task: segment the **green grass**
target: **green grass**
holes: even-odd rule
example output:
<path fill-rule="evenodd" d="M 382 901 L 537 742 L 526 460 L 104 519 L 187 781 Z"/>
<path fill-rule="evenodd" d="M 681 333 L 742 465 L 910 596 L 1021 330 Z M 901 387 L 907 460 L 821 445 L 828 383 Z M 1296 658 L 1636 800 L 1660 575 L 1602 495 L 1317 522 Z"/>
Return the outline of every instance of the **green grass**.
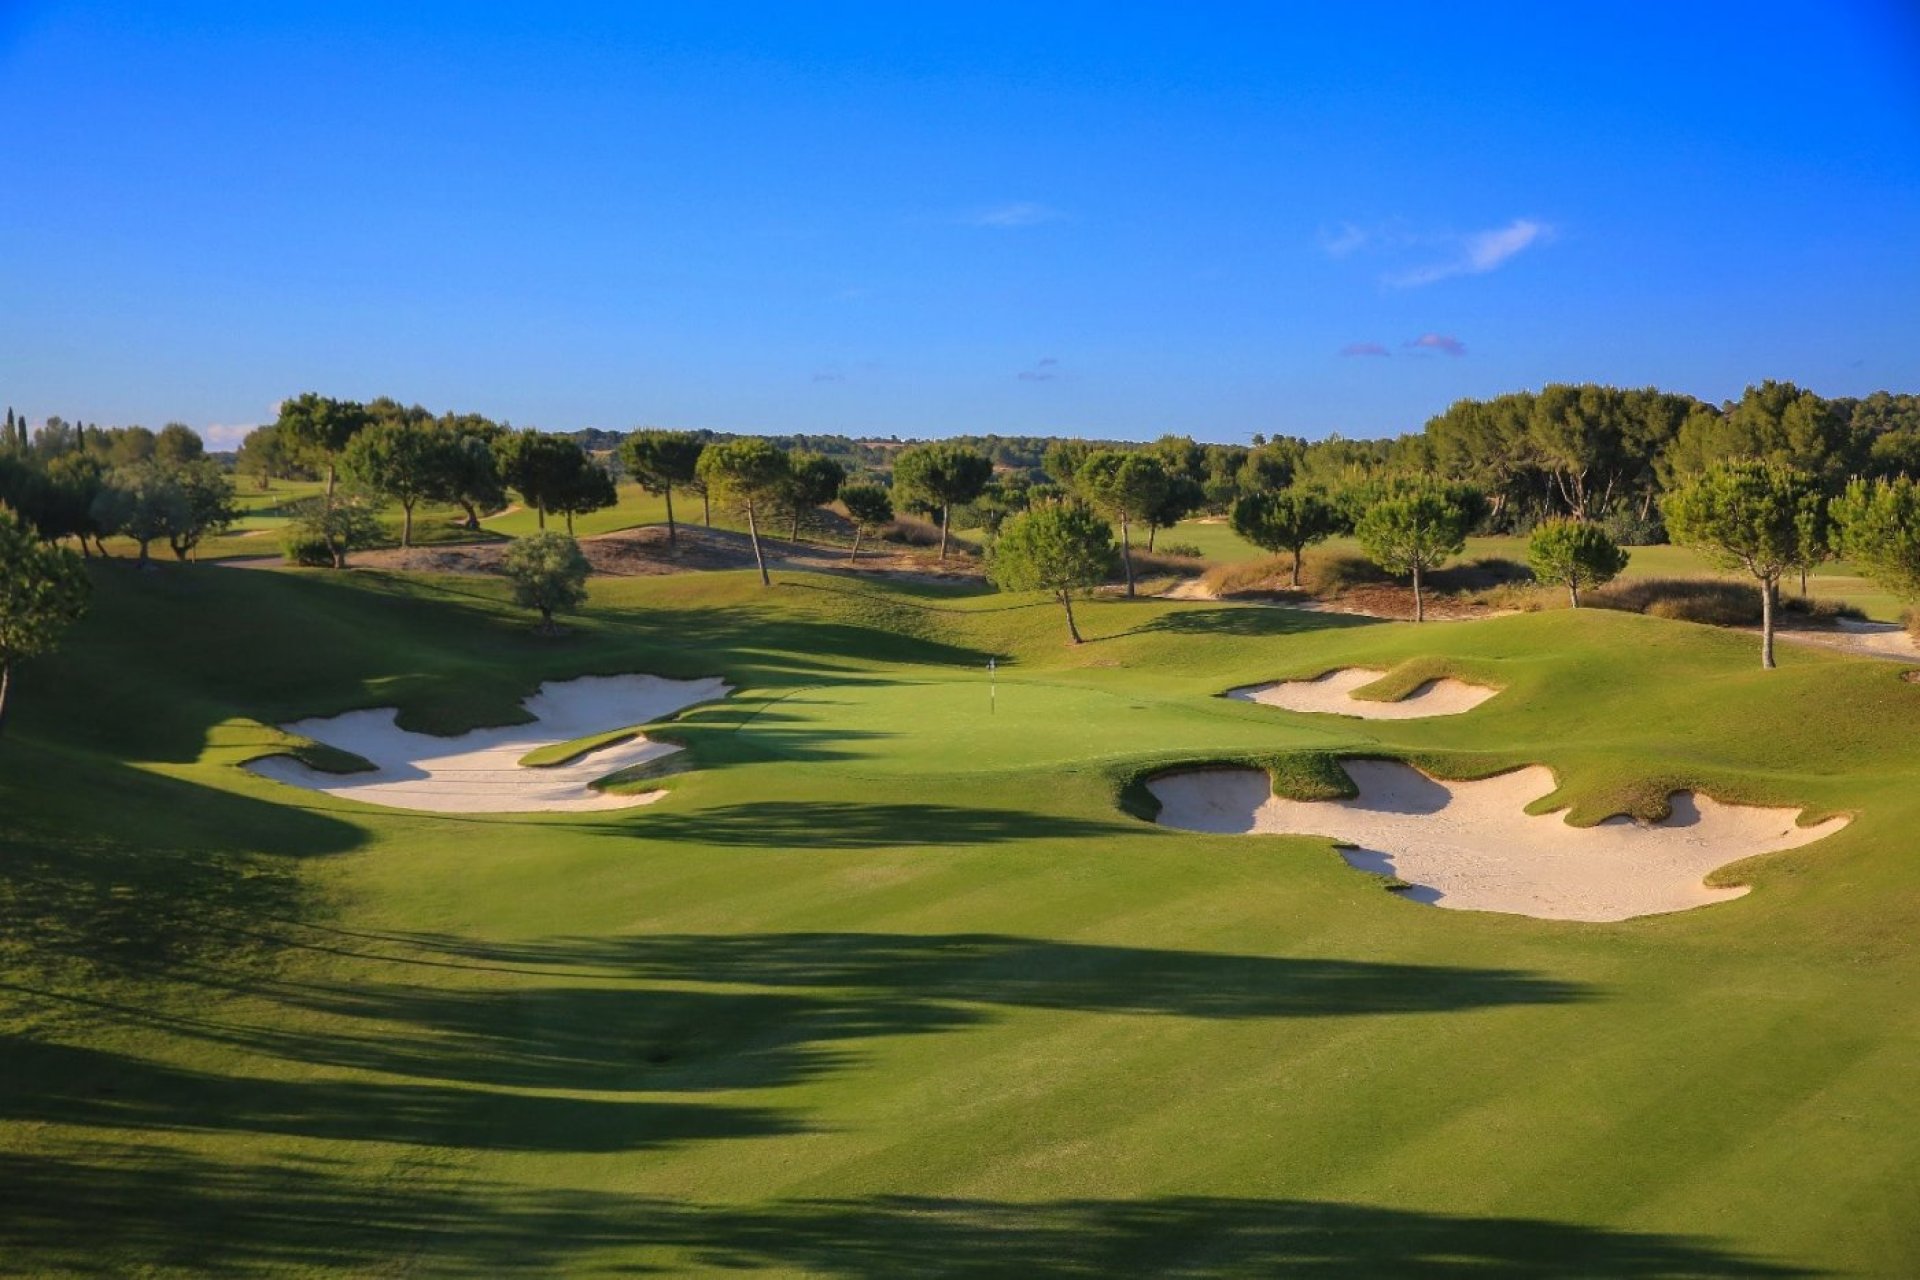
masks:
<path fill-rule="evenodd" d="M 1750 637 L 1632 615 L 1567 611 L 1420 628 L 1274 609 L 1152 601 L 1088 603 L 1084 647 L 1064 647 L 1058 608 L 1028 599 L 782 574 L 764 591 L 745 573 L 595 581 L 593 609 L 562 641 L 540 640 L 492 581 L 107 566 L 93 611 L 63 655 L 23 668 L 0 756 L 2 1269 L 31 1274 L 672 1274 L 698 1270 L 836 1275 L 1912 1275 L 1920 1266 L 1912 1209 L 1920 1142 L 1909 1077 L 1920 1056 L 1920 864 L 1910 853 L 1920 809 L 1920 693 L 1893 665 L 1792 648 L 1765 674 Z M 1290 790 L 1327 792 L 1332 755 L 1403 754 L 1465 773 L 1544 761 L 1581 819 L 1655 807 L 1671 786 L 1858 815 L 1839 836 L 1741 869 L 1756 891 L 1732 904 L 1610 926 L 1442 911 L 1399 900 L 1315 840 L 1209 837 L 1153 828 L 1119 807 L 1133 778 L 1167 764 L 1262 758 Z M 440 733 L 508 718 L 541 679 L 622 671 L 725 676 L 740 693 L 674 721 L 689 750 L 659 805 L 598 815 L 456 817 L 387 811 L 282 788 L 234 767 L 278 742 L 275 722 L 389 704 Z M 1354 665 L 1455 673 L 1505 690 L 1469 716 L 1402 722 L 1331 721 L 1218 698 L 1230 686 Z"/>
<path fill-rule="evenodd" d="M 618 503 L 613 507 L 575 517 L 575 534 L 583 537 L 651 524 L 666 522 L 665 499 L 649 494 L 635 483 L 622 483 L 617 486 Z M 538 512 L 519 507 L 501 515 L 483 519 L 483 528 L 493 533 L 516 537 L 538 531 Z M 675 493 L 675 517 L 690 523 L 700 520 L 702 509 L 698 495 Z M 548 516 L 548 529 L 565 531 L 565 516 Z"/>
<path fill-rule="evenodd" d="M 1871 620 L 1898 622 L 1908 605 L 1858 574 L 1850 564 L 1837 560 L 1809 577 L 1809 591 L 1814 597 L 1844 601 L 1862 609 Z M 1716 569 L 1694 550 L 1677 546 L 1630 547 L 1630 561 L 1623 578 L 1738 577 Z M 1268 554 L 1235 534 L 1225 522 L 1187 521 L 1162 534 L 1162 540 L 1199 546 L 1210 563 L 1230 563 L 1267 558 Z M 1496 557 L 1527 563 L 1526 538 L 1502 536 L 1470 538 L 1460 561 Z M 1364 553 L 1353 538 L 1334 538 L 1321 545 L 1325 550 L 1359 555 Z M 1797 580 L 1783 584 L 1787 591 L 1797 593 Z"/>

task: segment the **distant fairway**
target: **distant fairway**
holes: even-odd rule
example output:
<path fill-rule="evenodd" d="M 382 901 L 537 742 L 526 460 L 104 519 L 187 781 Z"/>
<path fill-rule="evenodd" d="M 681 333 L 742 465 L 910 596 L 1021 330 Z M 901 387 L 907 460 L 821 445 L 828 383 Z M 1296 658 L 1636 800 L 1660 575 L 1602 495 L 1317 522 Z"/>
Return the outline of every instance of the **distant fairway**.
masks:
<path fill-rule="evenodd" d="M 1422 627 L 1251 606 L 1100 600 L 1082 611 L 1089 644 L 1067 648 L 1058 607 L 1035 599 L 791 574 L 595 580 L 593 612 L 560 641 L 538 639 L 495 580 L 116 566 L 98 572 L 95 610 L 62 656 L 24 669 L 0 754 L 0 1019 L 0 1271 L 28 1274 L 588 1274 L 1533 1276 L 1914 1275 L 1920 1136 L 1910 1077 L 1920 1058 L 1920 692 L 1895 665 L 1794 648 L 1761 672 L 1748 636 L 1626 614 L 1564 611 Z M 1465 775 L 1543 762 L 1587 822 L 1692 785 L 1724 798 L 1856 815 L 1837 836 L 1733 870 L 1754 891 L 1735 902 L 1611 925 L 1439 910 L 1398 899 L 1318 840 L 1194 835 L 1153 826 L 1121 808 L 1122 786 L 1146 769 L 1302 752 L 1406 756 Z M 235 766 L 279 742 L 272 725 L 361 707 L 400 706 L 404 727 L 447 733 L 504 720 L 541 680 L 621 672 L 724 677 L 738 693 L 656 728 L 687 747 L 656 806 L 576 815 L 414 815 L 277 785 Z M 1466 714 L 1389 722 L 1312 717 L 1217 696 L 1227 689 L 1354 666 L 1495 684 L 1503 693 Z"/>

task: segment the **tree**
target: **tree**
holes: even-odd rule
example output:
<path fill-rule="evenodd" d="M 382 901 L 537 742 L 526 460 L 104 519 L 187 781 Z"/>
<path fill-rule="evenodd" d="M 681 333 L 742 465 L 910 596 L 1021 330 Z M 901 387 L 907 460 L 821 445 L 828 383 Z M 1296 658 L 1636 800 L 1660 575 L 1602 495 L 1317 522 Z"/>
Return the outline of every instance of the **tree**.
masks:
<path fill-rule="evenodd" d="M 580 445 L 574 440 L 529 428 L 503 436 L 494 446 L 501 477 L 521 494 L 523 503 L 536 509 L 540 529 L 544 530 L 547 512 L 562 510 L 562 499 L 588 482 L 582 475 L 582 467 L 591 465 Z"/>
<path fill-rule="evenodd" d="M 1063 606 L 1072 644 L 1082 644 L 1072 606 L 1074 594 L 1089 591 L 1111 577 L 1117 559 L 1110 526 L 1102 516 L 1081 503 L 1061 503 L 1037 507 L 1010 519 L 989 549 L 987 572 L 991 581 L 1002 591 L 1042 590 L 1051 593 Z"/>
<path fill-rule="evenodd" d="M 293 460 L 286 442 L 274 424 L 254 428 L 241 441 L 235 461 L 235 470 L 254 477 L 258 490 L 269 490 L 272 480 L 289 476 L 293 470 Z"/>
<path fill-rule="evenodd" d="M 138 544 L 137 566 L 144 568 L 150 563 L 150 543 L 191 525 L 193 519 L 185 490 L 173 474 L 152 462 L 111 469 L 107 474 L 90 512 L 104 532 L 123 534 Z"/>
<path fill-rule="evenodd" d="M 505 433 L 501 426 L 481 416 L 445 414 L 438 422 L 437 429 L 445 435 L 441 465 L 437 470 L 441 487 L 432 497 L 460 506 L 465 514 L 465 528 L 478 531 L 481 511 L 495 511 L 505 506 L 506 496 L 494 447 Z"/>
<path fill-rule="evenodd" d="M 1920 600 L 1920 480 L 1902 477 L 1883 481 L 1855 481 L 1832 505 L 1831 514 L 1838 530 L 1841 549 L 1868 577 L 1894 594 L 1910 601 Z"/>
<path fill-rule="evenodd" d="M 1601 586 L 1613 580 L 1627 565 L 1629 556 L 1601 526 L 1590 522 L 1561 518 L 1541 522 L 1534 528 L 1529 541 L 1529 563 L 1536 578 L 1543 582 L 1565 585 L 1569 590 L 1572 607 L 1579 608 L 1581 588 Z"/>
<path fill-rule="evenodd" d="M 422 498 L 430 498 L 450 487 L 444 472 L 448 469 L 451 438 L 434 431 L 422 429 L 404 420 L 391 419 L 377 422 L 356 434 L 343 450 L 341 460 L 350 474 L 373 490 L 397 501 L 403 512 L 401 547 L 410 548 L 414 507 Z"/>
<path fill-rule="evenodd" d="M 63 548 L 43 543 L 13 514 L 0 508 L 0 727 L 4 726 L 14 664 L 54 649 L 64 631 L 84 614 L 90 584 L 79 557 Z"/>
<path fill-rule="evenodd" d="M 770 579 L 758 534 L 757 513 L 778 502 L 788 477 L 789 467 L 787 455 L 765 439 L 747 437 L 708 446 L 701 454 L 698 465 L 698 476 L 720 499 L 740 504 L 747 517 L 751 544 L 763 586 L 770 586 Z"/>
<path fill-rule="evenodd" d="M 1292 556 L 1291 586 L 1297 590 L 1301 585 L 1302 556 L 1306 547 L 1325 540 L 1337 531 L 1341 519 L 1334 508 L 1320 493 L 1296 487 L 1278 491 L 1248 494 L 1235 501 L 1231 509 L 1230 524 L 1237 534 L 1269 552 L 1289 551 Z"/>
<path fill-rule="evenodd" d="M 165 528 L 165 535 L 177 559 L 184 561 L 206 535 L 224 532 L 239 515 L 232 482 L 216 463 L 203 459 L 167 469 L 166 476 L 179 491 L 180 501 L 169 506 L 173 521 Z"/>
<path fill-rule="evenodd" d="M 670 547 L 677 545 L 677 533 L 672 500 L 675 486 L 686 488 L 695 483 L 699 458 L 706 445 L 691 432 L 648 429 L 633 432 L 622 441 L 619 456 L 628 473 L 647 491 L 665 498 Z"/>
<path fill-rule="evenodd" d="M 326 497 L 331 501 L 336 488 L 338 458 L 350 440 L 373 421 L 365 405 L 350 401 L 336 400 L 311 393 L 305 393 L 281 404 L 276 425 L 283 440 L 294 448 L 319 460 L 326 468 Z"/>
<path fill-rule="evenodd" d="M 846 509 L 855 531 L 849 562 L 856 561 L 862 536 L 873 536 L 895 518 L 890 494 L 883 486 L 871 482 L 857 481 L 843 485 L 838 496 Z"/>
<path fill-rule="evenodd" d="M 846 468 L 833 459 L 815 453 L 797 452 L 789 457 L 789 477 L 781 495 L 781 504 L 788 509 L 791 519 L 792 541 L 798 542 L 803 514 L 834 500 L 847 476 Z"/>
<path fill-rule="evenodd" d="M 1136 451 L 1100 450 L 1087 457 L 1078 470 L 1078 482 L 1089 501 L 1121 522 L 1121 551 L 1126 593 L 1131 598 L 1135 593 L 1135 581 L 1131 557 L 1130 529 L 1134 521 L 1150 521 L 1167 500 L 1172 483 L 1162 460 L 1154 454 Z"/>
<path fill-rule="evenodd" d="M 1390 572 L 1411 576 L 1416 622 L 1424 621 L 1423 575 L 1464 549 L 1465 539 L 1474 514 L 1456 492 L 1432 486 L 1410 486 L 1388 495 L 1371 504 L 1356 524 L 1355 533 L 1370 558 Z"/>
<path fill-rule="evenodd" d="M 282 538 L 289 560 L 307 564 L 309 555 L 317 551 L 333 569 L 346 569 L 350 552 L 378 545 L 387 536 L 378 518 L 377 502 L 372 494 L 356 489 L 350 489 L 330 497 L 310 498 L 290 506 L 292 518 Z"/>
<path fill-rule="evenodd" d="M 582 449 L 577 446 L 572 464 L 557 476 L 551 496 L 551 508 L 565 516 L 568 536 L 573 534 L 575 516 L 615 506 L 618 501 L 618 493 L 611 474 Z"/>
<path fill-rule="evenodd" d="M 177 422 L 168 424 L 153 438 L 153 458 L 165 466 L 180 466 L 201 460 L 205 453 L 204 443 L 201 437 L 188 426 Z"/>
<path fill-rule="evenodd" d="M 932 443 L 904 449 L 895 461 L 894 478 L 895 491 L 903 501 L 921 500 L 940 513 L 940 559 L 945 560 L 948 550 L 951 507 L 970 502 L 979 495 L 992 476 L 992 462 L 986 455 L 972 449 L 945 443 Z"/>
<path fill-rule="evenodd" d="M 1745 571 L 1759 582 L 1762 596 L 1762 667 L 1774 668 L 1774 609 L 1780 577 L 1801 558 L 1807 506 L 1820 500 L 1813 476 L 1777 462 L 1736 461 L 1717 463 L 1667 496 L 1664 510 L 1669 530 L 1676 541 L 1696 548 L 1720 568 Z"/>
<path fill-rule="evenodd" d="M 586 599 L 586 581 L 591 567 L 573 537 L 555 532 L 540 532 L 515 540 L 506 553 L 503 570 L 513 587 L 515 604 L 538 610 L 541 615 L 540 631 L 545 635 L 557 632 L 552 616 L 557 612 L 576 612 Z"/>

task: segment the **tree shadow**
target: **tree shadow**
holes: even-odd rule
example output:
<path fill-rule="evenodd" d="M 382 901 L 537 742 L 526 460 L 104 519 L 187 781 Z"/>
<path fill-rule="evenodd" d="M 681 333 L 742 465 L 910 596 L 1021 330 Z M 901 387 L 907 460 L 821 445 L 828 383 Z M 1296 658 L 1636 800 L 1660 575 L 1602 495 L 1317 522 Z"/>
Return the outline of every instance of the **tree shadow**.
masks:
<path fill-rule="evenodd" d="M 822 801 L 765 801 L 708 808 L 695 813 L 648 813 L 640 823 L 606 826 L 606 831 L 631 838 L 775 850 L 835 849 L 840 850 L 977 845 L 1036 839 L 1100 836 L 1111 838 L 1139 836 L 1140 829 L 1130 824 L 1056 816 L 1020 810 L 935 804 Z"/>
<path fill-rule="evenodd" d="M 1182 951 L 1067 942 L 992 934 L 904 935 L 835 932 L 731 935 L 656 935 L 621 939 L 567 938 L 541 942 L 497 944 L 433 935 L 403 935 L 408 944 L 434 955 L 520 967 L 556 966 L 655 982 L 700 982 L 796 989 L 834 988 L 886 993 L 899 1000 L 1225 1019 L 1433 1013 L 1516 1005 L 1554 1005 L 1588 1001 L 1601 994 L 1591 987 L 1518 970 Z"/>
<path fill-rule="evenodd" d="M 805 1127 L 779 1110 L 662 1100 L 602 1099 L 542 1095 L 463 1087 L 214 1074 L 109 1051 L 8 1036 L 0 1041 L 0 1121 L 174 1133 L 225 1132 L 504 1151 L 551 1152 L 626 1152 L 661 1149 L 698 1141 L 800 1133 Z"/>
<path fill-rule="evenodd" d="M 425 1166 L 403 1179 L 358 1182 L 333 1161 L 301 1159 L 237 1166 L 129 1143 L 48 1154 L 0 1156 L 0 1183 L 11 1190 L 0 1238 L 8 1263 L 28 1271 L 112 1276 L 155 1266 L 213 1275 L 292 1269 L 366 1272 L 416 1268 L 439 1274 L 536 1275 L 576 1269 L 655 1275 L 694 1269 L 775 1270 L 851 1280 L 914 1276 L 1080 1280 L 1119 1275 L 1210 1277 L 1275 1274 L 1326 1280 L 1391 1276 L 1435 1280 L 1475 1277 L 1778 1280 L 1820 1273 L 1744 1255 L 1711 1240 L 1524 1218 L 1482 1218 L 1326 1201 L 1193 1196 L 1012 1202 L 896 1195 L 721 1206 L 582 1190 L 537 1190 L 460 1180 Z"/>
<path fill-rule="evenodd" d="M 1381 625 L 1381 619 L 1324 611 L 1275 606 L 1244 605 L 1166 610 L 1138 626 L 1107 639 L 1146 634 L 1252 636 L 1279 636 Z"/>

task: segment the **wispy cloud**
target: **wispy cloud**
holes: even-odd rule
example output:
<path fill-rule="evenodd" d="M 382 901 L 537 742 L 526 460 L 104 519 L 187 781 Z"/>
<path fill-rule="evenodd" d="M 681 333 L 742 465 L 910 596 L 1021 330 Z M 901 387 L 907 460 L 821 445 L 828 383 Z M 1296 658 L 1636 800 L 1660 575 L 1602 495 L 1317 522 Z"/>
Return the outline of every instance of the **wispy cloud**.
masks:
<path fill-rule="evenodd" d="M 1467 234 L 1453 239 L 1451 253 L 1444 258 L 1386 277 L 1386 283 L 1401 288 L 1419 287 L 1459 276 L 1484 274 L 1498 268 L 1525 250 L 1550 238 L 1553 228 L 1531 219 L 1518 218 L 1505 226 Z"/>
<path fill-rule="evenodd" d="M 1335 258 L 1343 258 L 1369 244 L 1374 238 L 1372 233 L 1348 221 L 1331 230 L 1323 228 L 1318 237 L 1320 247 L 1328 255 Z"/>
<path fill-rule="evenodd" d="M 1339 355 L 1343 357 L 1386 357 L 1392 354 L 1382 343 L 1367 341 L 1349 343 L 1340 350 Z"/>
<path fill-rule="evenodd" d="M 971 225 L 985 228 L 1010 229 L 1033 226 L 1060 220 L 1066 216 L 1061 211 L 1037 202 L 1018 201 L 1004 204 L 977 211 L 963 219 Z"/>
<path fill-rule="evenodd" d="M 1039 360 L 1030 368 L 1020 371 L 1016 376 L 1019 381 L 1048 381 L 1056 379 L 1059 375 L 1059 360 L 1054 357 L 1046 357 Z"/>
<path fill-rule="evenodd" d="M 1406 342 L 1402 345 L 1410 350 L 1436 352 L 1455 357 L 1466 355 L 1466 345 L 1455 336 L 1433 333 L 1427 333 Z"/>

